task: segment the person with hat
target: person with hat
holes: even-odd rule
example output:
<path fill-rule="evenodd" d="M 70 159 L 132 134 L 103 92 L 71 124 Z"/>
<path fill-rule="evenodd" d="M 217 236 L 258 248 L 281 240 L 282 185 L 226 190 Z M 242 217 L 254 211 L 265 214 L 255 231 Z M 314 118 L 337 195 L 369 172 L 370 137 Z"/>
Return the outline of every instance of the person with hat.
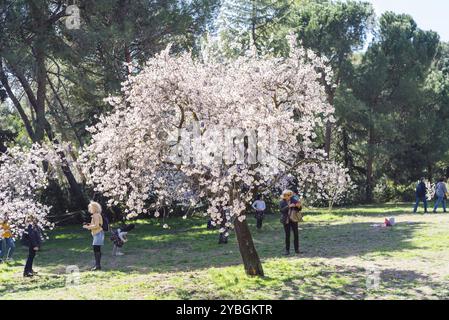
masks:
<path fill-rule="evenodd" d="M 281 218 L 280 220 L 284 227 L 285 235 L 285 255 L 290 255 L 290 235 L 293 231 L 294 241 L 294 245 L 295 253 L 298 254 L 300 253 L 299 248 L 299 241 L 298 222 L 291 219 L 290 215 L 292 208 L 297 208 L 300 204 L 300 202 L 296 203 L 292 203 L 291 199 L 294 195 L 294 192 L 290 190 L 283 190 L 281 197 L 280 206 Z"/>

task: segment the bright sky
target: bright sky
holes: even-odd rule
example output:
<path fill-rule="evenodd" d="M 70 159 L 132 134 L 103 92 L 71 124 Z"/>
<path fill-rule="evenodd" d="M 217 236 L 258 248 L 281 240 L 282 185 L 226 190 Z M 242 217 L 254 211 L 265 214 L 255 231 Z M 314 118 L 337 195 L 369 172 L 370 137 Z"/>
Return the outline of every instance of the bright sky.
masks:
<path fill-rule="evenodd" d="M 366 0 L 372 3 L 376 11 L 377 16 L 379 16 L 386 11 L 392 11 L 396 13 L 406 13 L 411 15 L 417 23 L 419 27 L 424 30 L 432 30 L 438 32 L 442 41 L 449 42 L 449 0 Z"/>

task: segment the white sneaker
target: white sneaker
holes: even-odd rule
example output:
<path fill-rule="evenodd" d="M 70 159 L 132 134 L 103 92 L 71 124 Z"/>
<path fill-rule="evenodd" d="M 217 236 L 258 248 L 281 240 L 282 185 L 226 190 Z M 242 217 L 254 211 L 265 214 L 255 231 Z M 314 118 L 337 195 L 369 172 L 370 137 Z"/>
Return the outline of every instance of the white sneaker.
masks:
<path fill-rule="evenodd" d="M 117 256 L 122 256 L 125 254 L 121 252 L 117 252 L 116 255 Z"/>

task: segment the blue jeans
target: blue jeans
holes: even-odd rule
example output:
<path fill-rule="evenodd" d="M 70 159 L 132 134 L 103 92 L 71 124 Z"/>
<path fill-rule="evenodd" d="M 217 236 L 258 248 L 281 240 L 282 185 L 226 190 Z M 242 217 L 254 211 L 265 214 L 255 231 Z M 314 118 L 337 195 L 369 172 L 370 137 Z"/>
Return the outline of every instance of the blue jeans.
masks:
<path fill-rule="evenodd" d="M 416 200 L 416 202 L 414 207 L 414 211 L 412 212 L 416 213 L 419 205 L 420 200 L 421 201 L 423 201 L 424 207 L 425 212 L 427 212 L 427 200 L 425 196 L 423 197 L 418 197 L 417 195 Z"/>
<path fill-rule="evenodd" d="M 7 258 L 12 258 L 15 248 L 15 243 L 13 239 L 14 238 L 6 238 L 0 240 L 0 258 L 6 257 Z"/>
<path fill-rule="evenodd" d="M 446 199 L 445 201 L 444 196 L 438 196 L 437 200 L 435 204 L 434 209 L 433 211 L 436 212 L 437 208 L 438 208 L 440 203 L 442 203 L 443 209 L 445 213 L 446 211 Z"/>

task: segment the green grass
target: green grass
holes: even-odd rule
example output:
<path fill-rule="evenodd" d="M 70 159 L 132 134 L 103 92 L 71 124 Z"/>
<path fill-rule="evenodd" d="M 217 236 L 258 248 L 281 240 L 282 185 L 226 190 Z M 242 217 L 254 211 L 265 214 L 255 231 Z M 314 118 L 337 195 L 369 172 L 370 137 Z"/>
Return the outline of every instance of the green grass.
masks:
<path fill-rule="evenodd" d="M 326 210 L 307 210 L 304 223 L 300 224 L 300 244 L 303 255 L 283 257 L 283 232 L 278 215 L 267 215 L 262 232 L 255 230 L 255 222 L 252 216 L 248 218 L 258 252 L 263 261 L 265 277 L 247 277 L 244 272 L 235 238 L 232 233 L 227 245 L 217 245 L 218 235 L 215 231 L 206 230 L 204 217 L 195 217 L 184 220 L 180 218 L 168 219 L 169 229 L 163 229 L 160 222 L 154 219 L 137 221 L 137 225 L 124 248 L 125 256 L 112 258 L 110 240 L 103 248 L 103 272 L 94 273 L 89 271 L 92 261 L 90 234 L 78 226 L 61 227 L 49 233 L 49 237 L 35 261 L 35 269 L 40 275 L 32 279 L 23 279 L 21 275 L 26 253 L 25 248 L 18 248 L 15 262 L 0 265 L 0 298 L 5 299 L 449 299 L 449 215 L 437 214 L 410 214 L 410 205 L 400 204 L 389 204 L 381 206 L 363 206 L 355 208 L 339 208 L 330 213 Z M 79 286 L 66 286 L 66 268 L 71 264 L 80 268 Z M 366 284 L 371 268 L 376 268 L 380 277 L 379 286 L 369 289 Z M 384 217 L 396 216 L 397 225 L 392 228 L 381 228 L 372 225 L 382 223 Z"/>

